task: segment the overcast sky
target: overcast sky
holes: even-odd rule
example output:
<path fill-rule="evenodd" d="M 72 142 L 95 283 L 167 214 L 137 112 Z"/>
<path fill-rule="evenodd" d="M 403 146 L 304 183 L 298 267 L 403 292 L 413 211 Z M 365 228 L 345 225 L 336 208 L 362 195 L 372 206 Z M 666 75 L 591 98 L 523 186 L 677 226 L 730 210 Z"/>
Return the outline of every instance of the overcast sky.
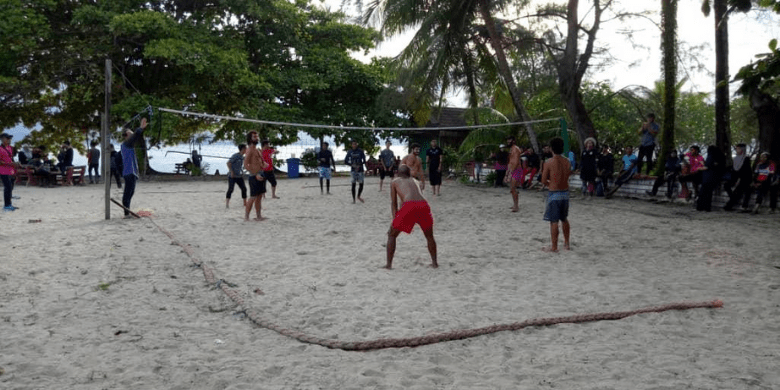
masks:
<path fill-rule="evenodd" d="M 655 82 L 661 80 L 660 29 L 649 20 L 638 18 L 626 23 L 615 21 L 603 24 L 597 35 L 597 45 L 609 47 L 614 60 L 609 66 L 595 69 L 588 76 L 590 81 L 609 81 L 615 90 L 631 85 L 639 85 L 652 88 Z M 695 65 L 691 63 L 680 64 L 680 78 L 687 77 L 691 79 L 683 90 L 712 93 L 715 87 L 714 74 L 715 65 L 714 46 L 714 16 L 705 17 L 701 11 L 701 0 L 680 0 L 678 7 L 678 38 L 683 48 L 705 45 L 702 51 L 692 53 L 710 72 L 684 72 L 684 67 Z M 764 14 L 763 19 L 758 21 L 759 13 L 753 10 L 747 14 L 732 14 L 729 23 L 730 72 L 732 76 L 743 66 L 749 63 L 757 53 L 768 53 L 768 43 L 771 39 L 780 37 L 780 25 L 776 16 Z M 400 36 L 392 37 L 379 45 L 372 55 L 393 56 L 399 53 L 411 39 L 413 31 Z M 660 1 L 649 1 L 623 0 L 620 8 L 636 12 L 649 9 L 654 12 L 648 17 L 660 25 Z M 634 31 L 634 40 L 645 48 L 633 47 L 620 31 L 630 29 Z M 337 10 L 343 0 L 324 0 L 323 4 Z M 580 18 L 585 18 L 590 1 L 581 1 Z M 453 98 L 450 105 L 456 106 L 465 105 L 465 99 Z M 731 89 L 732 95 L 737 86 L 733 85 Z M 362 55 L 355 58 L 365 59 Z"/>

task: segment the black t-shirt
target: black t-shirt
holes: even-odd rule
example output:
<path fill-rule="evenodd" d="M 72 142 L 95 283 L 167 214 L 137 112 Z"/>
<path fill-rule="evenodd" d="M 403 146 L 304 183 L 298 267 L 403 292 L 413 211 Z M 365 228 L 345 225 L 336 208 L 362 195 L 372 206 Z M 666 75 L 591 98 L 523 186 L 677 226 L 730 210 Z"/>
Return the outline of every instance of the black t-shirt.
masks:
<path fill-rule="evenodd" d="M 320 150 L 317 154 L 316 156 L 318 161 L 318 165 L 321 167 L 328 168 L 332 166 L 333 156 L 331 151 L 329 150 Z"/>
<path fill-rule="evenodd" d="M 347 153 L 345 159 L 345 164 L 351 166 L 351 172 L 363 172 L 366 159 L 365 153 L 359 148 L 355 149 L 350 149 Z"/>
<path fill-rule="evenodd" d="M 439 166 L 441 162 L 441 157 L 443 154 L 443 149 L 437 146 L 436 148 L 431 148 L 426 151 L 426 155 L 428 160 L 428 165 L 430 170 L 438 170 Z"/>
<path fill-rule="evenodd" d="M 504 166 L 508 164 L 509 158 L 509 153 L 506 151 L 498 151 L 495 156 L 497 164 L 504 165 Z"/>

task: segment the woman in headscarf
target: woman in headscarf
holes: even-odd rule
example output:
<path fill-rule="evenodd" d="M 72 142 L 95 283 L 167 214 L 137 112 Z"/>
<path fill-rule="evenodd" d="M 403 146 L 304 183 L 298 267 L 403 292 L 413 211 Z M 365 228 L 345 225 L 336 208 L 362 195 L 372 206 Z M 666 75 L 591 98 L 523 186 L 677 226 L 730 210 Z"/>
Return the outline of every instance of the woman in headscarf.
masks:
<path fill-rule="evenodd" d="M 712 145 L 707 148 L 707 155 L 702 172 L 702 182 L 696 208 L 700 211 L 711 211 L 713 193 L 717 188 L 722 178 L 725 167 L 726 159 L 724 153 L 716 146 Z"/>

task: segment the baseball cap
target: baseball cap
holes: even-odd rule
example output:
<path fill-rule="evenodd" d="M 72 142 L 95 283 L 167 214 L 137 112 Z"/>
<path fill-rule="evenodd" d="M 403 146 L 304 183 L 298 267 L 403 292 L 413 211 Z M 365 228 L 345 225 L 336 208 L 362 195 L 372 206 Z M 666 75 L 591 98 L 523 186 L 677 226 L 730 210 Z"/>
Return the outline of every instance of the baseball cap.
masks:
<path fill-rule="evenodd" d="M 10 139 L 14 137 L 13 136 L 7 133 L 2 133 L 1 135 L 0 133 L 0 138 L 6 138 Z"/>

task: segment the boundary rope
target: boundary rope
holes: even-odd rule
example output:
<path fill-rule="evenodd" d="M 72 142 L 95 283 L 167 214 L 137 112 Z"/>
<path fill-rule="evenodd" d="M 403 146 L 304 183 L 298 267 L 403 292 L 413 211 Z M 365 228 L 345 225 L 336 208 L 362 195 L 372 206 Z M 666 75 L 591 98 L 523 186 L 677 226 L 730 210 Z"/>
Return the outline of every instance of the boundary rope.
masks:
<path fill-rule="evenodd" d="M 561 119 L 546 119 L 522 122 L 514 122 L 499 124 L 479 125 L 444 127 L 418 128 L 394 128 L 372 127 L 363 127 L 347 126 L 294 123 L 262 120 L 247 118 L 242 118 L 218 115 L 185 111 L 158 107 L 158 111 L 180 114 L 181 115 L 189 115 L 202 117 L 221 120 L 231 120 L 263 124 L 298 127 L 350 130 L 385 131 L 400 131 L 405 130 L 422 131 L 445 130 L 467 130 L 481 128 L 486 128 L 501 127 L 534 123 L 539 123 L 555 121 L 559 121 Z"/>
<path fill-rule="evenodd" d="M 398 338 L 387 338 L 364 341 L 344 341 L 320 338 L 280 326 L 260 317 L 258 311 L 246 307 L 244 300 L 231 283 L 215 277 L 215 269 L 208 266 L 196 256 L 191 246 L 178 240 L 173 234 L 159 225 L 152 218 L 147 217 L 157 229 L 170 238 L 175 245 L 180 246 L 194 264 L 201 268 L 207 283 L 220 289 L 242 309 L 235 313 L 243 313 L 256 325 L 276 332 L 304 343 L 314 344 L 333 349 L 338 349 L 348 351 L 366 351 L 393 348 L 414 347 L 475 337 L 505 331 L 514 331 L 533 326 L 548 326 L 566 323 L 580 323 L 610 320 L 617 320 L 643 313 L 657 313 L 673 310 L 686 310 L 700 308 L 721 308 L 724 303 L 720 300 L 716 300 L 696 302 L 678 302 L 625 311 L 579 314 L 561 317 L 544 317 L 506 324 L 501 324 L 479 328 L 457 330 L 416 337 Z"/>

